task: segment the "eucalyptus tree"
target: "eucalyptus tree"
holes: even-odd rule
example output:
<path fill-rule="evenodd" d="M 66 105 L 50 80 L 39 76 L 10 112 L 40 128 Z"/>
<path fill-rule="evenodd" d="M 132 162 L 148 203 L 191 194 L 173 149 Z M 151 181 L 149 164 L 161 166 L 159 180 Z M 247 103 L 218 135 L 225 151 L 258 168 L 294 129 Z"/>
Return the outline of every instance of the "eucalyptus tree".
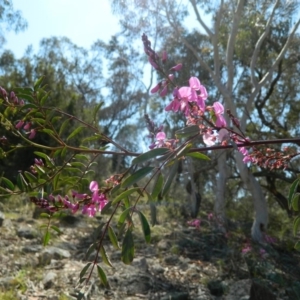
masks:
<path fill-rule="evenodd" d="M 2 48 L 5 43 L 6 39 L 5 38 L 5 32 L 9 31 L 13 31 L 18 32 L 23 30 L 27 28 L 27 23 L 25 19 L 23 18 L 21 13 L 19 10 L 15 10 L 13 6 L 13 4 L 11 0 L 1 0 L 0 3 L 0 49 Z"/>
<path fill-rule="evenodd" d="M 198 0 L 180 1 L 154 1 L 150 0 L 130 1 L 112 1 L 115 13 L 121 13 L 121 23 L 125 35 L 129 38 L 137 38 L 143 32 L 153 37 L 154 45 L 159 49 L 166 48 L 175 61 L 188 52 L 187 69 L 192 71 L 189 75 L 200 75 L 200 79 L 208 88 L 210 97 L 223 100 L 226 109 L 240 119 L 240 128 L 252 139 L 262 139 L 269 138 L 271 134 L 277 137 L 285 137 L 292 136 L 297 133 L 297 120 L 294 113 L 290 108 L 297 108 L 298 88 L 295 84 L 296 77 L 290 76 L 298 74 L 299 64 L 298 50 L 299 46 L 299 38 L 296 33 L 300 23 L 295 13 L 298 3 L 291 1 L 216 1 L 210 2 Z M 254 205 L 255 217 L 252 229 L 252 237 L 257 241 L 262 241 L 262 230 L 266 228 L 268 223 L 268 215 L 267 204 L 261 185 L 248 166 L 244 164 L 242 156 L 237 150 L 233 157 L 246 191 L 251 193 Z M 231 154 L 226 151 L 220 151 L 216 155 L 218 168 L 217 181 L 217 187 L 215 195 L 215 212 L 221 221 L 225 219 L 225 206 L 226 184 L 232 173 L 233 166 L 228 163 L 228 158 Z M 253 171 L 260 171 L 260 168 L 253 167 Z"/>

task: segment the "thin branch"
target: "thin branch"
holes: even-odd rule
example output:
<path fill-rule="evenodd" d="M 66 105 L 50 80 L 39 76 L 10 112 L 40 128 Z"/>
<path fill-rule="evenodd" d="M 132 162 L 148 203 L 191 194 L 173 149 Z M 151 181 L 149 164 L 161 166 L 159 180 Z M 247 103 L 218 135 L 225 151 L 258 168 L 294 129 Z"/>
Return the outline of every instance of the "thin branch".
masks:
<path fill-rule="evenodd" d="M 234 14 L 234 17 L 230 35 L 228 40 L 226 52 L 226 56 L 227 74 L 228 72 L 227 81 L 227 87 L 230 94 L 232 93 L 233 79 L 234 75 L 233 73 L 234 71 L 233 58 L 235 43 L 238 30 L 238 26 L 240 22 L 244 5 L 244 0 L 239 0 L 237 8 Z"/>
<path fill-rule="evenodd" d="M 258 40 L 255 46 L 255 47 L 251 60 L 250 64 L 251 80 L 254 87 L 256 87 L 258 84 L 257 80 L 255 77 L 255 70 L 256 64 L 258 57 L 259 52 L 261 48 L 261 46 L 268 34 L 270 30 L 271 25 L 275 11 L 280 1 L 281 0 L 277 0 L 273 8 L 270 16 L 268 20 L 264 31 Z"/>

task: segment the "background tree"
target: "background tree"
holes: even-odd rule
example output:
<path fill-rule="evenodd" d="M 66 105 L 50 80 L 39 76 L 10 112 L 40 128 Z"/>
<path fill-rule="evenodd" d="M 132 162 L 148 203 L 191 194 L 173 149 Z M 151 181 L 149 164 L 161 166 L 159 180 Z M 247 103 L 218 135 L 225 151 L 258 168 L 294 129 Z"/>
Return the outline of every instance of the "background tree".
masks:
<path fill-rule="evenodd" d="M 181 79 L 181 84 L 185 84 L 190 75 L 198 76 L 208 88 L 210 99 L 220 99 L 231 112 L 241 119 L 241 129 L 252 139 L 264 139 L 276 132 L 277 136 L 288 137 L 294 134 L 293 128 L 298 128 L 296 117 L 289 107 L 297 108 L 298 86 L 290 84 L 298 74 L 299 59 L 297 57 L 299 38 L 296 34 L 299 24 L 295 14 L 297 3 L 281 1 L 223 1 L 210 3 L 192 0 L 184 2 L 143 0 L 145 1 L 114 1 L 113 5 L 116 13 L 122 12 L 123 17 L 121 23 L 128 39 L 136 39 L 144 32 L 153 38 L 156 49 L 166 49 L 174 61 L 189 57 L 185 62 L 186 70 L 192 70 L 192 73 Z M 267 172 L 266 176 L 255 177 L 263 168 L 251 167 L 251 170 L 242 161 L 242 157 L 238 152 L 233 154 L 227 151 L 219 151 L 216 156 L 218 170 L 215 212 L 221 220 L 225 220 L 225 210 L 226 186 L 230 178 L 237 180 L 237 174 L 241 176 L 243 185 L 236 189 L 235 198 L 245 197 L 250 192 L 254 203 L 255 219 L 252 228 L 252 235 L 255 240 L 262 240 L 262 230 L 268 225 L 267 203 L 261 186 L 265 185 L 270 192 L 270 183 L 280 178 L 285 181 L 294 174 L 290 173 L 294 167 L 285 172 Z M 284 120 L 291 115 L 295 121 L 284 125 Z M 233 161 L 237 162 L 237 169 L 233 168 Z M 230 157 L 232 163 L 227 163 Z"/>

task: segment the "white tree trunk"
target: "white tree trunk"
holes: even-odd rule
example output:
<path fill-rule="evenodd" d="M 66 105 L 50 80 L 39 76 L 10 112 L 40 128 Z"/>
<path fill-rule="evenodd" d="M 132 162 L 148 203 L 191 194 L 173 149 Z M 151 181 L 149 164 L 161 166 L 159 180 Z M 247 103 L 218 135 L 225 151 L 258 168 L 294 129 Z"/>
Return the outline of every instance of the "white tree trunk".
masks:
<path fill-rule="evenodd" d="M 237 166 L 239 170 L 241 178 L 252 196 L 254 207 L 254 220 L 251 231 L 253 241 L 262 242 L 263 240 L 263 235 L 262 231 L 266 229 L 268 224 L 268 213 L 267 202 L 263 194 L 262 189 L 260 185 L 256 179 L 250 171 L 247 166 L 243 161 L 243 157 L 241 153 L 237 152 L 235 155 L 235 159 L 237 163 Z"/>
<path fill-rule="evenodd" d="M 218 175 L 217 179 L 216 196 L 214 207 L 214 211 L 218 227 L 223 230 L 225 231 L 225 222 L 226 218 L 225 213 L 225 207 L 226 203 L 225 198 L 226 183 L 228 176 L 228 168 L 226 162 L 226 151 L 221 151 L 216 154 L 219 155 L 218 160 Z"/>

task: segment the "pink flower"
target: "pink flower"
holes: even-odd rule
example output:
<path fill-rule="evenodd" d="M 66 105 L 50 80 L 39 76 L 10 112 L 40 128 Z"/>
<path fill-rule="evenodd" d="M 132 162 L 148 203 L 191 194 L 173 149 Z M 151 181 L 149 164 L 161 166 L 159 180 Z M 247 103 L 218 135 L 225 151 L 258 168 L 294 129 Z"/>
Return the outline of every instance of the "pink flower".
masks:
<path fill-rule="evenodd" d="M 217 136 L 214 132 L 206 132 L 203 136 L 203 141 L 207 146 L 211 146 L 215 145 Z"/>
<path fill-rule="evenodd" d="M 214 216 L 213 217 L 213 213 L 209 213 L 207 216 L 208 220 L 212 220 Z"/>
<path fill-rule="evenodd" d="M 90 184 L 89 189 L 90 187 L 91 192 L 93 192 L 92 196 L 92 200 L 91 203 L 94 204 L 98 204 L 99 206 L 99 211 L 101 211 L 108 202 L 105 195 L 101 193 L 100 195 L 99 192 L 98 183 L 96 181 L 92 181 Z"/>
<path fill-rule="evenodd" d="M 71 203 L 68 199 L 64 198 L 63 201 L 64 204 L 66 208 L 70 209 L 71 210 L 73 214 L 77 212 L 79 208 L 79 203 Z"/>
<path fill-rule="evenodd" d="M 227 129 L 223 128 L 219 130 L 218 134 L 218 138 L 219 142 L 222 142 L 228 140 L 229 136 L 229 133 Z"/>
<path fill-rule="evenodd" d="M 86 214 L 90 217 L 94 217 L 97 211 L 95 205 L 93 204 L 86 204 L 88 205 L 84 205 L 82 210 L 82 214 Z"/>
<path fill-rule="evenodd" d="M 264 234 L 264 239 L 266 243 L 273 244 L 277 242 L 277 239 L 266 234 Z"/>
<path fill-rule="evenodd" d="M 250 245 L 246 245 L 242 250 L 242 254 L 245 254 L 251 251 L 252 249 Z"/>
<path fill-rule="evenodd" d="M 199 219 L 194 219 L 196 220 L 188 221 L 187 224 L 192 227 L 196 227 L 198 230 L 200 228 L 201 220 Z"/>
<path fill-rule="evenodd" d="M 225 127 L 227 124 L 225 119 L 223 115 L 224 113 L 224 108 L 222 104 L 218 102 L 216 102 L 213 104 L 213 108 L 215 113 L 216 118 L 216 122 L 215 123 L 217 127 Z"/>

